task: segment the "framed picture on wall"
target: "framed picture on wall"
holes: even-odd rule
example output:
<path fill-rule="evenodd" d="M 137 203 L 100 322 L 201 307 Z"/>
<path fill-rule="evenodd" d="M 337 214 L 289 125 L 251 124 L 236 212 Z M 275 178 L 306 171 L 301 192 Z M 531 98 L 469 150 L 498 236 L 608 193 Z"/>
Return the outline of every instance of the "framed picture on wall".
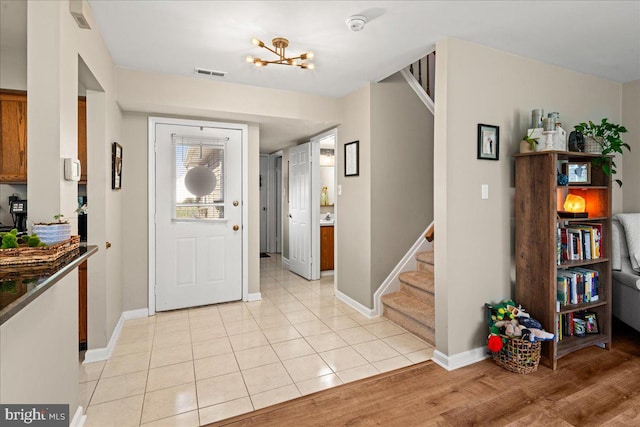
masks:
<path fill-rule="evenodd" d="M 499 160 L 499 127 L 485 124 L 478 124 L 477 159 L 493 160 Z"/>
<path fill-rule="evenodd" d="M 122 158 L 123 150 L 121 145 L 116 142 L 112 143 L 112 189 L 117 190 L 121 189 L 122 181 Z"/>
<path fill-rule="evenodd" d="M 356 141 L 345 144 L 344 149 L 344 159 L 345 164 L 344 175 L 346 177 L 359 175 L 359 141 Z"/>

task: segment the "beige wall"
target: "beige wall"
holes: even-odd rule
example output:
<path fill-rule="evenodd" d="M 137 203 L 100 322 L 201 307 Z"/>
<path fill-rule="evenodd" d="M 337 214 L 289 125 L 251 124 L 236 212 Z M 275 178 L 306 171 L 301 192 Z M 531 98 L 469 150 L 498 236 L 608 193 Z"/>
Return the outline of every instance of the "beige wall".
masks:
<path fill-rule="evenodd" d="M 344 153 L 344 144 L 359 140 L 359 177 L 344 177 L 344 161 L 338 161 L 338 178 L 337 185 L 342 186 L 342 195 L 337 196 L 338 214 L 336 225 L 337 253 L 336 277 L 337 289 L 351 298 L 366 306 L 371 307 L 371 113 L 371 84 L 366 86 L 342 98 L 342 123 L 338 128 L 338 143 L 336 148 L 340 154 Z"/>
<path fill-rule="evenodd" d="M 123 249 L 123 310 L 132 310 L 148 307 L 148 224 L 147 220 L 148 202 L 147 188 L 148 184 L 148 119 L 151 114 L 141 113 L 124 113 L 122 123 L 122 139 L 126 155 L 127 172 L 122 192 L 123 204 L 126 208 L 123 212 L 123 232 L 129 241 Z M 249 165 L 248 169 L 249 189 L 249 293 L 259 293 L 259 209 L 254 207 L 259 207 L 259 128 L 255 125 L 249 125 Z M 216 117 L 198 117 L 198 119 L 215 121 Z"/>
<path fill-rule="evenodd" d="M 77 183 L 64 180 L 62 174 L 62 158 L 77 157 L 77 124 L 78 60 L 81 56 L 104 90 L 98 94 L 88 94 L 88 144 L 90 219 L 90 243 L 98 244 L 101 250 L 89 261 L 89 349 L 105 346 L 122 311 L 121 262 L 121 208 L 118 195 L 110 191 L 110 143 L 119 139 L 120 113 L 115 101 L 113 86 L 113 63 L 89 10 L 86 17 L 93 30 L 80 30 L 69 13 L 69 1 L 63 0 L 55 2 L 29 2 L 27 20 L 28 49 L 26 69 L 17 73 L 24 73 L 28 95 L 28 182 L 29 218 L 31 222 L 48 220 L 62 212 L 75 228 L 77 200 Z M 50 297 L 42 297 L 32 307 L 39 312 L 38 321 L 28 321 L 28 331 L 17 331 L 26 337 L 20 341 L 11 333 L 3 331 L 2 369 L 15 369 L 21 365 L 12 362 L 17 347 L 29 367 L 9 375 L 21 375 L 20 381 L 3 381 L 3 397 L 10 395 L 22 401 L 46 403 L 65 402 L 70 404 L 71 416 L 75 413 L 78 401 L 77 306 L 77 273 L 72 273 L 48 292 Z M 113 242 L 113 249 L 107 253 L 102 249 L 106 240 Z M 49 318 L 43 312 L 55 317 L 49 325 L 38 325 Z M 40 363 L 33 362 L 45 354 L 47 360 Z M 27 339 L 42 336 L 41 343 Z M 29 318 L 29 310 L 23 314 Z"/>
<path fill-rule="evenodd" d="M 371 297 L 410 248 L 433 220 L 433 115 L 419 98 L 399 72 L 382 81 L 371 86 L 371 193 Z"/>
<path fill-rule="evenodd" d="M 138 160 L 146 159 L 147 142 L 147 119 L 149 115 L 160 115 L 218 121 L 231 121 L 249 124 L 249 163 L 248 167 L 249 193 L 249 293 L 259 293 L 259 148 L 260 136 L 258 123 L 261 118 L 276 117 L 333 122 L 340 120 L 338 99 L 298 93 L 174 76 L 147 73 L 117 68 L 118 103 L 127 111 L 124 121 L 122 139 L 131 145 L 125 148 L 126 155 Z M 146 254 L 147 237 L 146 226 L 143 231 L 138 231 L 140 224 L 145 224 L 148 201 L 146 193 L 147 177 L 147 161 L 127 170 L 126 186 L 131 185 L 130 189 L 123 190 L 128 215 L 136 216 L 131 221 L 136 227 L 124 225 L 135 237 L 125 231 L 129 242 L 123 250 L 123 259 L 140 259 L 140 254 Z M 143 256 L 144 262 L 135 263 L 126 261 L 123 275 L 125 308 L 132 309 L 147 307 L 147 258 Z M 283 170 L 286 164 L 286 157 L 283 162 Z"/>
<path fill-rule="evenodd" d="M 622 124 L 628 129 L 628 134 L 624 134 L 622 139 L 629 144 L 632 148 L 630 152 L 625 152 L 622 163 L 624 167 L 623 204 L 623 212 L 640 212 L 640 101 L 640 80 L 636 80 L 622 85 Z"/>
<path fill-rule="evenodd" d="M 447 356 L 485 345 L 487 333 L 483 303 L 499 301 L 511 295 L 512 270 L 514 249 L 513 220 L 513 155 L 530 121 L 530 109 L 542 107 L 547 111 L 560 111 L 564 129 L 570 130 L 577 122 L 607 117 L 614 122 L 621 122 L 621 84 L 612 82 L 456 39 L 447 39 L 437 44 L 436 91 L 438 95 L 435 122 L 435 222 L 437 231 L 436 270 L 436 347 Z M 500 161 L 477 160 L 477 123 L 500 125 Z M 614 212 L 622 208 L 620 192 L 614 189 Z M 480 184 L 489 184 L 489 200 L 481 200 Z"/>
<path fill-rule="evenodd" d="M 78 405 L 78 319 L 77 315 L 78 279 L 77 271 L 73 271 L 49 289 L 0 327 L 0 401 L 4 404 L 68 404 L 72 418 Z"/>

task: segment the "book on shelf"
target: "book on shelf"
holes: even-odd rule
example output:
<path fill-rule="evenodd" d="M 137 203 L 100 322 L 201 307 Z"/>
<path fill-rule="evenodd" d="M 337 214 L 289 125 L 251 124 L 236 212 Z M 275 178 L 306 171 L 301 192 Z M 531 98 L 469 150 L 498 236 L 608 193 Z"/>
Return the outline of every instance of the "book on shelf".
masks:
<path fill-rule="evenodd" d="M 561 265 L 565 262 L 600 259 L 602 255 L 601 241 L 602 237 L 602 224 L 573 224 L 569 227 L 559 227 L 556 234 L 557 265 Z"/>
<path fill-rule="evenodd" d="M 595 270 L 577 267 L 566 269 L 561 269 L 557 271 L 557 301 L 560 305 L 560 311 L 563 306 L 595 302 L 599 301 L 599 296 L 598 292 L 599 284 L 599 272 Z"/>

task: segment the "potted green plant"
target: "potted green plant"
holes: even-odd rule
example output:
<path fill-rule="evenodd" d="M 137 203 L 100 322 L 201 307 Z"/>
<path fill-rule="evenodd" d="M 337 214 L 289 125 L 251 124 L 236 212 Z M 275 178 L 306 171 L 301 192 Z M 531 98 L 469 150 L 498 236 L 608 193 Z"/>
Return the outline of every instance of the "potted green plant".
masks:
<path fill-rule="evenodd" d="M 536 150 L 536 146 L 538 143 L 537 139 L 531 137 L 535 129 L 531 129 L 531 133 L 525 135 L 520 143 L 520 153 L 535 152 Z"/>
<path fill-rule="evenodd" d="M 617 173 L 615 160 L 611 158 L 611 166 L 609 166 L 609 156 L 616 153 L 623 154 L 623 147 L 630 151 L 630 146 L 621 140 L 620 134 L 628 132 L 624 126 L 609 122 L 607 118 L 603 118 L 599 124 L 596 124 L 591 121 L 587 123 L 580 123 L 575 126 L 575 130 L 581 133 L 585 136 L 585 151 L 600 154 L 600 157 L 593 159 L 592 164 L 596 167 L 601 167 L 606 176 L 611 176 Z M 618 179 L 613 180 L 621 187 L 623 182 Z"/>

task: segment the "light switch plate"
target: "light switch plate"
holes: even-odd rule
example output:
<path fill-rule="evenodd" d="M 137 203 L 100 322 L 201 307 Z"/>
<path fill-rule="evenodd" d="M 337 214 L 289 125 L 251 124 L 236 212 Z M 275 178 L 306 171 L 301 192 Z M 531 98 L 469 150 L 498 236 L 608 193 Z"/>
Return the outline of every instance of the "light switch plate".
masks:
<path fill-rule="evenodd" d="M 481 187 L 481 199 L 485 200 L 489 198 L 489 188 L 488 184 L 482 184 Z"/>

